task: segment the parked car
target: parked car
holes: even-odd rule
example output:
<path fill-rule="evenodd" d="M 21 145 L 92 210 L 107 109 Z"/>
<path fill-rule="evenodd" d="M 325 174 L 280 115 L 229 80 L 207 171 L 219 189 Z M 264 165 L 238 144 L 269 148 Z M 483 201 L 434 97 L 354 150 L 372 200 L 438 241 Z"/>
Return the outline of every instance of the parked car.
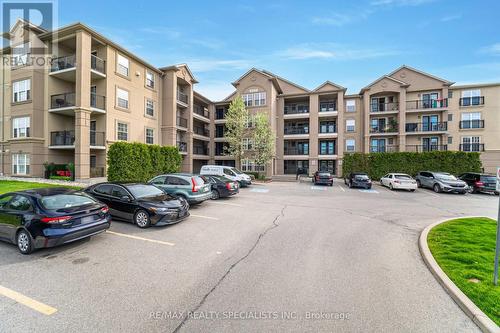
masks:
<path fill-rule="evenodd" d="M 372 181 L 366 173 L 358 172 L 348 174 L 346 178 L 345 176 L 344 183 L 350 188 L 358 187 L 360 188 L 371 189 L 372 185 Z"/>
<path fill-rule="evenodd" d="M 435 172 L 423 171 L 418 173 L 416 177 L 415 177 L 418 187 L 427 188 L 433 189 L 436 193 L 444 192 L 451 193 L 456 193 L 465 194 L 469 188 L 467 184 L 463 181 L 458 179 L 454 176 L 448 173 L 444 172 Z"/>
<path fill-rule="evenodd" d="M 333 175 L 328 171 L 316 171 L 313 176 L 312 182 L 313 180 L 314 185 L 323 184 L 331 186 L 333 186 Z"/>
<path fill-rule="evenodd" d="M 205 181 L 199 176 L 186 173 L 176 173 L 174 174 L 161 175 L 151 179 L 148 183 L 156 186 L 162 190 L 177 197 L 182 197 L 191 205 L 199 204 L 207 200 L 211 199 L 211 184 L 205 184 Z"/>
<path fill-rule="evenodd" d="M 223 176 L 239 183 L 241 187 L 245 187 L 251 184 L 251 177 L 248 175 L 233 167 L 226 166 L 208 165 L 203 165 L 200 171 L 200 175 L 206 175 Z"/>
<path fill-rule="evenodd" d="M 496 176 L 491 174 L 475 173 L 465 173 L 457 177 L 461 180 L 467 183 L 472 193 L 477 193 L 481 192 L 488 193 L 493 193 L 499 196 L 499 192 L 496 189 Z"/>
<path fill-rule="evenodd" d="M 199 176 L 207 183 L 211 185 L 211 192 L 212 196 L 211 199 L 215 200 L 221 198 L 228 197 L 239 193 L 239 183 L 228 178 L 221 176 L 211 176 L 207 175 L 205 176 Z"/>
<path fill-rule="evenodd" d="M 407 174 L 397 173 L 389 173 L 382 177 L 380 180 L 381 185 L 387 187 L 392 190 L 400 189 L 404 189 L 413 192 L 417 189 L 417 183 L 411 176 Z"/>
<path fill-rule="evenodd" d="M 134 223 L 136 225 L 141 228 L 146 228 L 153 225 L 160 226 L 177 223 L 189 216 L 189 205 L 186 200 L 172 196 L 153 185 L 138 183 L 100 183 L 88 187 L 85 191 L 92 196 L 108 205 L 111 216 L 115 219 Z"/>
<path fill-rule="evenodd" d="M 45 188 L 7 193 L 0 196 L 0 239 L 16 244 L 21 254 L 29 254 L 36 249 L 52 247 L 68 243 L 95 235 L 103 232 L 110 227 L 111 217 L 105 204 L 99 202 L 85 193 L 65 188 Z"/>

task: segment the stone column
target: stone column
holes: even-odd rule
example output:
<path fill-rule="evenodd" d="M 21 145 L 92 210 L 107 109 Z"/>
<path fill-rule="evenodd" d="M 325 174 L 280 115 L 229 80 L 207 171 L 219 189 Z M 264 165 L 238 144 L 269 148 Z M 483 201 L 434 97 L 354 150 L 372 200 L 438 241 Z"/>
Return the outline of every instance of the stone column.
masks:
<path fill-rule="evenodd" d="M 399 151 L 402 152 L 406 151 L 406 88 L 402 87 L 401 87 L 400 91 L 399 102 L 399 115 L 398 119 L 399 125 Z"/>
<path fill-rule="evenodd" d="M 363 113 L 364 121 L 364 129 L 363 133 L 364 137 L 364 147 L 361 147 L 361 151 L 364 151 L 364 153 L 369 153 L 370 149 L 370 109 L 371 111 L 370 102 L 370 96 L 369 94 L 366 90 L 363 95 L 363 111 L 359 110 Z"/>
<path fill-rule="evenodd" d="M 284 98 L 278 97 L 276 104 L 276 113 L 277 117 L 276 122 L 276 145 L 275 150 L 276 148 L 275 155 L 276 155 L 274 163 L 275 163 L 275 174 L 280 175 L 284 174 L 284 124 Z"/>
<path fill-rule="evenodd" d="M 319 143 L 318 139 L 319 127 L 319 94 L 313 94 L 309 96 L 309 174 L 312 174 L 318 170 L 319 166 L 319 162 L 318 158 L 319 152 Z"/>
<path fill-rule="evenodd" d="M 343 157 L 345 145 L 344 135 L 345 129 L 345 120 L 344 116 L 345 112 L 344 93 L 346 91 L 338 91 L 337 103 L 338 113 L 336 125 L 338 136 L 337 134 L 336 147 L 337 151 L 336 172 L 337 176 L 340 177 L 342 176 L 342 171 L 341 169 L 342 165 L 341 161 Z M 361 124 L 356 124 L 360 132 L 361 130 Z"/>
<path fill-rule="evenodd" d="M 75 112 L 75 173 L 76 179 L 86 179 L 90 178 L 90 119 L 91 111 L 82 109 L 76 109 Z"/>

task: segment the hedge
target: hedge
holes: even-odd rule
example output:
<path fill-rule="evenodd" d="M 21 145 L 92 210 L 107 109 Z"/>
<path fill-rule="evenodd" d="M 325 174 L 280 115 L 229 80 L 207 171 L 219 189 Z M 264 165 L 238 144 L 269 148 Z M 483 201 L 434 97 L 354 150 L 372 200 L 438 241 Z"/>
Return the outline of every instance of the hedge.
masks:
<path fill-rule="evenodd" d="M 386 174 L 392 172 L 397 172 L 406 173 L 414 176 L 420 171 L 438 171 L 447 172 L 456 175 L 466 172 L 482 172 L 482 166 L 479 153 L 472 153 L 448 151 L 434 151 L 430 152 L 422 152 L 418 153 L 412 152 L 374 153 L 365 154 L 361 153 L 353 153 L 344 155 L 343 160 L 343 176 L 351 172 L 365 172 L 373 179 L 379 179 Z"/>
<path fill-rule="evenodd" d="M 109 147 L 108 154 L 108 171 L 107 176 L 109 181 L 136 182 L 146 182 L 155 176 L 160 174 L 178 172 L 180 169 L 182 158 L 177 147 L 153 145 L 149 145 L 140 143 L 116 142 Z"/>

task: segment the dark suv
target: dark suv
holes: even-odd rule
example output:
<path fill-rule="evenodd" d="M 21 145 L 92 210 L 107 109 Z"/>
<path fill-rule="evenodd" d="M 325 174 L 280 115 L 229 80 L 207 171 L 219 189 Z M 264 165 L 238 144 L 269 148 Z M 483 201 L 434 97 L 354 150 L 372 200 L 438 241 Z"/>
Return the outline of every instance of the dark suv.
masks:
<path fill-rule="evenodd" d="M 485 193 L 493 193 L 497 195 L 500 193 L 496 189 L 496 176 L 491 174 L 473 173 L 465 173 L 457 177 L 468 184 L 472 191 L 472 193 L 484 192 Z"/>
<path fill-rule="evenodd" d="M 372 185 L 372 181 L 366 173 L 359 172 L 355 172 L 347 175 L 344 180 L 344 183 L 350 187 L 348 188 L 358 187 L 367 189 L 371 189 Z"/>

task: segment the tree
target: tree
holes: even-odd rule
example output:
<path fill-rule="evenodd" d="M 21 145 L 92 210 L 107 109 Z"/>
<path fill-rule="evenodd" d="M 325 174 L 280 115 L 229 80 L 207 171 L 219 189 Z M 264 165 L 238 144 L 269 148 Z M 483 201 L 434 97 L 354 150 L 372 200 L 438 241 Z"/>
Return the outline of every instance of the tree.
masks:
<path fill-rule="evenodd" d="M 248 112 L 245 107 L 243 100 L 240 96 L 237 96 L 231 103 L 225 118 L 226 120 L 226 130 L 224 135 L 228 141 L 228 146 L 226 149 L 226 153 L 234 157 L 239 165 L 241 165 L 241 161 L 245 151 L 243 144 L 243 140 L 246 136 L 246 126 L 248 118 Z"/>
<path fill-rule="evenodd" d="M 270 162 L 273 157 L 275 153 L 274 149 L 275 145 L 275 136 L 271 128 L 267 115 L 264 113 L 260 113 L 255 116 L 255 126 L 253 130 L 253 148 L 254 160 L 257 165 L 266 165 Z"/>

